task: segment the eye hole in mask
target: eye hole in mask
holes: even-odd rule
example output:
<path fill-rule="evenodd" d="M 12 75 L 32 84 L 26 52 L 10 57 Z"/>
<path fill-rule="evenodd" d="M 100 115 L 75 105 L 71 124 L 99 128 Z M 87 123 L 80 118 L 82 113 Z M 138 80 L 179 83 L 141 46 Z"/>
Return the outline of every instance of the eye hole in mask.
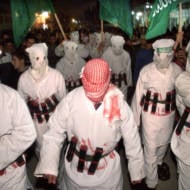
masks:
<path fill-rule="evenodd" d="M 159 56 L 160 53 L 170 53 L 172 51 L 172 47 L 167 47 L 163 48 L 157 48 L 157 52 Z"/>

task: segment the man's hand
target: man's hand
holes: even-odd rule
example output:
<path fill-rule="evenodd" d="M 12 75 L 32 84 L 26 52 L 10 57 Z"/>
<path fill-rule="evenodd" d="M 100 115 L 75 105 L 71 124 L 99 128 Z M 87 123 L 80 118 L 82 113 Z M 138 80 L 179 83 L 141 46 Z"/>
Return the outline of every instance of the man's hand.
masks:
<path fill-rule="evenodd" d="M 142 182 L 142 180 L 134 180 L 136 181 L 131 181 L 131 182 L 133 185 L 138 184 Z"/>
<path fill-rule="evenodd" d="M 44 174 L 44 176 L 43 177 L 47 179 L 49 184 L 56 184 L 57 176 L 50 174 Z"/>

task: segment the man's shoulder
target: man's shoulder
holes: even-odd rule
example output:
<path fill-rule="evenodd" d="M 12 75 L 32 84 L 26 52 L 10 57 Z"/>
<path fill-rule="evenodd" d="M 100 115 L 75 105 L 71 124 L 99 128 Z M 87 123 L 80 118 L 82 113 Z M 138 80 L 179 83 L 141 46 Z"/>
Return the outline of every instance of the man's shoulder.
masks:
<path fill-rule="evenodd" d="M 14 89 L 8 86 L 1 83 L 0 84 L 0 94 L 3 95 L 4 95 L 10 98 L 10 97 L 14 96 L 12 97 L 19 95 L 18 91 L 17 91 Z"/>

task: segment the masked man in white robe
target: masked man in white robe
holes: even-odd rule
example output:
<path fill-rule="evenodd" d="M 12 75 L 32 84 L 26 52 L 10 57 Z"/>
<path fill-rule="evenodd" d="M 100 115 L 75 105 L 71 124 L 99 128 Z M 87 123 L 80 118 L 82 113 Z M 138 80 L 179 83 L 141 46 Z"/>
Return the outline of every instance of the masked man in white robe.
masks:
<path fill-rule="evenodd" d="M 128 159 L 128 167 L 132 183 L 139 183 L 144 176 L 144 159 L 137 126 L 134 120 L 132 112 L 130 108 L 124 99 L 121 91 L 115 86 L 110 83 L 111 72 L 107 63 L 101 59 L 92 59 L 83 67 L 81 74 L 81 78 L 83 86 L 75 89 L 66 96 L 60 103 L 51 117 L 48 124 L 50 127 L 43 137 L 43 144 L 40 156 L 40 160 L 35 171 L 35 176 L 45 176 L 50 183 L 56 183 L 56 178 L 58 174 L 58 167 L 61 147 L 65 139 L 65 134 L 68 134 L 69 145 L 67 149 L 63 164 L 64 166 L 64 175 L 62 179 L 63 184 L 61 190 L 84 190 L 88 189 L 93 190 L 104 190 L 106 189 L 123 190 L 123 179 L 120 158 L 115 148 L 121 137 L 124 139 L 125 152 Z"/>
<path fill-rule="evenodd" d="M 144 146 L 145 167 L 146 171 L 146 183 L 149 188 L 154 190 L 158 183 L 158 174 L 160 179 L 165 180 L 169 179 L 169 169 L 167 164 L 162 161 L 164 157 L 167 149 L 170 142 L 171 136 L 173 130 L 173 126 L 175 114 L 175 95 L 174 84 L 176 77 L 182 72 L 179 66 L 172 62 L 173 54 L 172 48 L 174 43 L 174 41 L 170 39 L 161 39 L 153 42 L 154 54 L 153 62 L 143 67 L 141 71 L 138 79 L 136 88 L 134 96 L 132 102 L 132 108 L 134 115 L 135 119 L 139 127 L 140 123 L 140 118 L 142 118 L 142 138 Z"/>
<path fill-rule="evenodd" d="M 85 60 L 81 58 L 77 52 L 77 48 L 78 46 L 75 42 L 71 41 L 65 41 L 64 44 L 64 50 L 65 54 L 64 57 L 62 57 L 56 65 L 56 69 L 60 71 L 64 77 L 65 79 L 66 84 L 66 88 L 68 92 L 79 86 L 81 86 L 80 73 L 81 70 L 85 63 Z"/>
<path fill-rule="evenodd" d="M 44 43 L 37 43 L 26 49 L 26 51 L 29 55 L 30 61 L 32 66 L 22 74 L 19 80 L 18 85 L 18 90 L 21 95 L 27 103 L 31 113 L 36 129 L 37 133 L 36 154 L 38 155 L 40 150 L 42 139 L 42 135 L 48 130 L 47 122 L 50 116 L 53 112 L 58 103 L 66 94 L 65 81 L 61 73 L 55 69 L 48 66 L 47 51 L 47 45 Z"/>
<path fill-rule="evenodd" d="M 31 117 L 28 109 L 24 101 L 16 91 L 0 83 L 0 123 L 1 121 L 0 130 L 0 190 L 26 190 L 28 185 L 25 160 L 24 153 L 32 144 L 36 138 L 36 131 Z"/>
<path fill-rule="evenodd" d="M 90 38 L 89 45 L 90 57 L 93 58 L 100 58 L 102 56 L 104 49 L 104 44 L 105 46 L 104 39 L 104 35 L 100 34 L 102 33 L 95 32 L 94 33 L 90 33 L 89 38 Z"/>
<path fill-rule="evenodd" d="M 77 51 L 80 57 L 84 59 L 88 58 L 89 54 L 89 50 L 88 46 L 84 45 L 86 44 L 80 42 L 80 40 L 79 31 L 74 31 L 70 33 L 70 40 L 76 43 L 77 45 Z M 65 50 L 64 46 L 65 40 L 55 48 L 55 54 L 60 57 L 61 55 L 61 57 L 64 56 L 65 52 L 64 50 Z"/>
<path fill-rule="evenodd" d="M 186 71 L 185 71 L 178 76 L 175 82 L 176 92 L 176 104 L 181 117 L 177 125 L 175 130 L 174 130 L 171 142 L 171 146 L 172 150 L 176 156 L 177 160 L 179 177 L 178 178 L 178 189 L 181 190 L 189 190 L 190 184 L 190 149 L 189 151 L 190 143 L 190 91 L 190 45 L 188 48 L 188 45 L 186 49 L 188 53 L 188 54 L 186 66 Z"/>
<path fill-rule="evenodd" d="M 129 87 L 133 86 L 132 85 L 132 81 L 131 64 L 131 59 L 129 53 L 123 48 L 124 46 L 125 41 L 123 37 L 118 35 L 113 35 L 111 38 L 111 46 L 107 48 L 107 50 L 103 53 L 102 58 L 108 62 L 112 70 L 112 75 L 111 80 L 113 84 L 117 85 L 124 94 L 126 99 L 127 99 L 128 86 Z"/>

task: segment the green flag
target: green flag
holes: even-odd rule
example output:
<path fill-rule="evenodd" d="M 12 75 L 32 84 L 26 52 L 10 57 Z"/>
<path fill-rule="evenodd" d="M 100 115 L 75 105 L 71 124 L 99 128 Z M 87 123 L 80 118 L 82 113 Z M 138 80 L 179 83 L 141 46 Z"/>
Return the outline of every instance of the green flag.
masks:
<path fill-rule="evenodd" d="M 99 0 L 100 4 L 100 19 L 108 22 L 118 26 L 119 27 L 130 36 L 130 38 L 132 37 L 133 33 L 132 19 L 130 3 L 129 4 L 129 0 Z"/>
<path fill-rule="evenodd" d="M 167 30 L 168 25 L 169 21 L 169 16 L 171 11 L 176 8 L 178 4 L 181 1 L 177 0 L 156 0 L 154 4 L 149 17 L 149 21 L 150 21 L 148 29 L 145 36 L 146 39 L 150 39 L 158 36 L 164 34 Z"/>
<path fill-rule="evenodd" d="M 11 0 L 11 6 L 12 24 L 14 40 L 16 46 L 19 46 L 24 39 L 25 36 L 35 20 L 35 15 L 36 13 L 40 13 L 43 11 L 48 11 L 54 13 L 55 11 L 53 6 L 51 2 L 51 0 Z"/>

